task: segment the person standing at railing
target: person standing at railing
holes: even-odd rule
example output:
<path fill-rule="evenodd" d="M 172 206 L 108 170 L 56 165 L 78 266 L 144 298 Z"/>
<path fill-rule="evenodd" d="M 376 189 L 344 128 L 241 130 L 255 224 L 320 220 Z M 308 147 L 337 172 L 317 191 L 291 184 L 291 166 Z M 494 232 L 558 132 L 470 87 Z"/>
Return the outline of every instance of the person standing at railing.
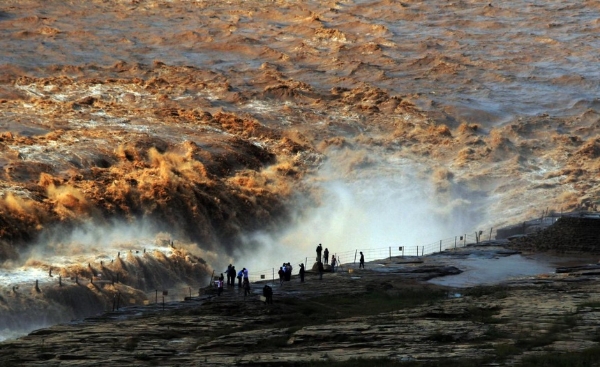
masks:
<path fill-rule="evenodd" d="M 334 272 L 335 272 L 336 260 L 336 259 L 335 255 L 332 255 L 331 264 L 331 271 Z"/>
<path fill-rule="evenodd" d="M 328 264 L 329 252 L 328 248 L 325 248 L 324 253 L 324 264 Z"/>
<path fill-rule="evenodd" d="M 238 283 L 238 287 L 242 288 L 242 280 L 244 273 L 244 271 L 242 270 L 240 270 L 237 275 Z"/>
<path fill-rule="evenodd" d="M 305 272 L 304 264 L 299 264 L 300 270 L 299 269 L 300 281 L 303 282 L 304 282 L 304 278 Z"/>
<path fill-rule="evenodd" d="M 247 269 L 245 268 L 243 268 L 243 281 L 244 281 L 248 280 L 249 283 L 249 274 L 249 273 Z"/>
<path fill-rule="evenodd" d="M 365 268 L 365 264 L 364 255 L 362 251 L 360 253 L 360 259 L 359 268 L 363 268 L 363 269 Z"/>
<path fill-rule="evenodd" d="M 279 269 L 278 273 L 280 280 L 280 285 L 282 285 L 284 281 L 285 273 L 285 264 L 283 264 Z"/>

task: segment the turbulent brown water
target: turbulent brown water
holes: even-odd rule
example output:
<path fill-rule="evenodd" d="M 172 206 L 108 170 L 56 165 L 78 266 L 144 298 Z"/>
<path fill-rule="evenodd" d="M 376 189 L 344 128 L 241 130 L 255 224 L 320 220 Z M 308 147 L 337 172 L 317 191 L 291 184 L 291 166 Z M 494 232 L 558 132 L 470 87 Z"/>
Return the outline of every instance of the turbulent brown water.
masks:
<path fill-rule="evenodd" d="M 402 244 L 420 244 L 480 228 L 496 227 L 553 210 L 568 210 L 597 203 L 600 162 L 598 41 L 600 6 L 596 1 L 369 1 L 86 1 L 82 2 L 6 0 L 0 4 L 0 194 L 0 258 L 3 262 L 0 329 L 25 330 L 111 308 L 116 291 L 137 303 L 147 301 L 147 292 L 179 285 L 195 285 L 230 262 L 255 270 L 305 258 L 320 241 L 334 251 Z M 121 283 L 74 284 L 74 278 L 111 279 L 121 274 Z M 66 281 L 61 288 L 56 280 L 58 273 Z"/>

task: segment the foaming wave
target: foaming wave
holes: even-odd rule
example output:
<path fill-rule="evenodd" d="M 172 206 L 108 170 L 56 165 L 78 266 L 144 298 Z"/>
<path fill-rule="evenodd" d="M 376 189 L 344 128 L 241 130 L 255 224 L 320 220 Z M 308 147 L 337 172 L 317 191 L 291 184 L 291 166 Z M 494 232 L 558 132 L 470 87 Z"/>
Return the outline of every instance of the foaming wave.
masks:
<path fill-rule="evenodd" d="M 22 335 L 42 327 L 87 317 L 111 310 L 115 305 L 116 299 L 122 305 L 141 305 L 149 303 L 149 295 L 157 290 L 196 289 L 205 284 L 212 271 L 204 256 L 214 263 L 215 257 L 214 253 L 201 251 L 197 245 L 174 239 L 167 233 L 152 234 L 151 229 L 140 226 L 115 225 L 111 227 L 98 227 L 89 224 L 60 235 L 57 230 L 44 236 L 45 241 L 33 246 L 17 260 L 6 261 L 0 268 L 0 340 Z"/>

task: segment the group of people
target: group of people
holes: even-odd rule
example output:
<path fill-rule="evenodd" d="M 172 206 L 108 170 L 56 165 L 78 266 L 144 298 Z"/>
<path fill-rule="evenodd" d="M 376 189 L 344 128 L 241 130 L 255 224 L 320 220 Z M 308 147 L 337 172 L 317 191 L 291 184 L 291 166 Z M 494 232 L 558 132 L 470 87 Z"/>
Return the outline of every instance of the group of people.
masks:
<path fill-rule="evenodd" d="M 280 285 L 282 285 L 284 281 L 290 281 L 291 279 L 292 272 L 293 268 L 290 263 L 284 263 L 280 268 L 278 272 L 280 279 Z M 300 282 L 304 282 L 305 276 L 305 266 L 302 262 L 300 265 L 299 263 L 299 271 L 298 273 L 300 278 Z"/>
<path fill-rule="evenodd" d="M 291 279 L 292 272 L 293 268 L 290 262 L 286 263 L 282 263 L 284 264 L 279 268 L 278 274 L 280 279 L 280 286 L 285 281 L 290 281 Z"/>
<path fill-rule="evenodd" d="M 322 244 L 319 244 L 316 249 L 317 257 L 316 256 L 317 267 L 319 274 L 319 280 L 322 280 L 323 274 L 325 270 L 324 264 L 329 264 L 329 252 L 328 248 L 323 249 Z M 335 255 L 332 255 L 331 264 L 330 268 L 332 272 L 336 272 L 335 271 L 336 260 Z"/>
<path fill-rule="evenodd" d="M 243 288 L 244 290 L 244 296 L 251 294 L 250 289 L 249 274 L 248 269 L 244 268 L 237 273 L 234 265 L 230 264 L 225 272 L 227 275 L 227 286 L 235 286 L 235 279 L 237 276 L 238 282 L 238 287 Z M 224 275 L 222 272 L 217 282 L 217 293 L 219 297 L 223 291 L 224 279 Z"/>
<path fill-rule="evenodd" d="M 244 297 L 251 294 L 248 269 L 244 268 L 238 272 L 231 263 L 225 272 L 227 276 L 227 286 L 235 286 L 235 278 L 238 278 L 238 287 L 244 288 Z M 322 244 L 319 244 L 316 249 L 317 256 L 316 258 L 319 275 L 321 281 L 325 270 L 324 264 L 328 264 L 334 273 L 339 260 L 335 255 L 331 255 L 331 263 L 329 264 L 329 252 L 328 248 L 323 249 Z M 283 263 L 278 272 L 281 286 L 285 280 L 290 282 L 293 268 L 290 262 Z M 272 303 L 273 289 L 266 284 L 263 288 L 263 295 L 267 304 Z M 217 283 L 218 295 L 222 295 L 224 282 L 224 276 L 222 272 Z M 299 264 L 299 272 L 300 282 L 304 282 L 305 276 L 305 264 Z M 365 268 L 365 261 L 363 252 L 361 250 L 359 268 Z"/>
<path fill-rule="evenodd" d="M 316 259 L 320 276 L 320 279 L 322 279 L 322 274 L 325 268 L 323 264 L 329 264 L 329 252 L 328 248 L 323 249 L 322 244 L 319 244 L 316 249 L 317 256 Z M 336 265 L 338 265 L 338 261 L 334 255 L 331 255 L 331 261 L 330 268 L 332 272 L 335 272 Z"/>

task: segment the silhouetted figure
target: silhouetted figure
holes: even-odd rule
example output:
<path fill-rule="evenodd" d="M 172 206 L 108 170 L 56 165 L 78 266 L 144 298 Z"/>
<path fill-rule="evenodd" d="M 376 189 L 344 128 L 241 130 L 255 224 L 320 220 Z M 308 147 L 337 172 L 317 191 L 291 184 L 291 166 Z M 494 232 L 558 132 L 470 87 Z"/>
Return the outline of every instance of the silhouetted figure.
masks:
<path fill-rule="evenodd" d="M 300 270 L 299 269 L 300 281 L 303 282 L 304 282 L 305 271 L 304 264 L 299 264 Z"/>
<path fill-rule="evenodd" d="M 364 261 L 365 263 L 364 256 L 363 252 L 360 252 L 360 259 L 359 268 L 363 268 L 363 270 L 365 266 Z"/>
<path fill-rule="evenodd" d="M 322 245 L 320 244 L 319 244 L 316 249 L 317 256 L 316 260 L 317 262 L 321 262 Z"/>
<path fill-rule="evenodd" d="M 241 289 L 242 285 L 243 271 L 244 270 L 240 270 L 237 275 L 238 283 L 238 287 L 240 287 Z"/>
<path fill-rule="evenodd" d="M 286 263 L 284 269 L 284 275 L 285 281 L 290 281 L 291 279 L 292 272 L 293 268 L 292 269 L 291 263 Z"/>
<path fill-rule="evenodd" d="M 335 255 L 332 255 L 331 264 L 331 271 L 334 272 L 335 272 L 336 260 L 336 259 Z"/>
<path fill-rule="evenodd" d="M 263 295 L 266 299 L 266 304 L 272 304 L 273 302 L 273 298 L 272 300 L 273 295 L 273 291 L 271 287 L 267 285 L 265 285 L 263 289 Z"/>
<path fill-rule="evenodd" d="M 223 290 L 223 285 L 224 283 L 222 275 L 217 282 L 218 290 L 218 296 L 220 296 L 222 294 Z"/>
<path fill-rule="evenodd" d="M 322 262 L 318 262 L 319 279 L 320 280 L 322 280 L 324 269 L 323 263 Z"/>
<path fill-rule="evenodd" d="M 236 271 L 235 266 L 232 266 L 229 273 L 230 281 L 229 283 L 228 281 L 228 285 L 234 286 L 235 284 Z"/>
<path fill-rule="evenodd" d="M 278 274 L 280 279 L 280 285 L 282 285 L 284 281 L 285 277 L 285 272 L 284 267 L 285 269 L 285 264 L 279 268 Z"/>
<path fill-rule="evenodd" d="M 327 264 L 328 264 L 329 252 L 328 248 L 325 248 L 323 255 L 324 253 L 324 263 Z"/>
<path fill-rule="evenodd" d="M 251 294 L 250 284 L 249 282 L 249 278 L 244 277 L 243 280 L 244 297 Z"/>
<path fill-rule="evenodd" d="M 227 281 L 227 282 L 228 287 L 231 283 L 232 282 L 231 275 L 232 264 L 229 264 L 226 271 Z"/>
<path fill-rule="evenodd" d="M 247 269 L 245 268 L 242 269 L 243 273 L 243 280 L 249 280 L 249 273 Z"/>

